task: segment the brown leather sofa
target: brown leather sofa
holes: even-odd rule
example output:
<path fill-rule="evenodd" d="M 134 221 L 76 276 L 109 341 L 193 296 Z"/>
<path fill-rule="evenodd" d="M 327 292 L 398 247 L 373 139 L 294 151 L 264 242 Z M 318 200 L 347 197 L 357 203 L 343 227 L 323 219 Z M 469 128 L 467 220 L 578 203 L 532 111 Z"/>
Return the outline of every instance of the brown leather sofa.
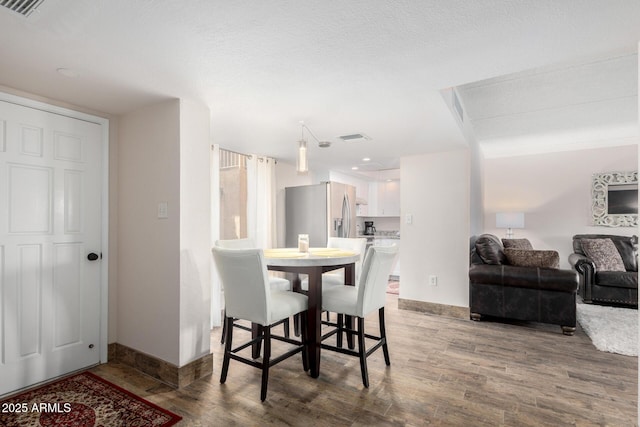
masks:
<path fill-rule="evenodd" d="M 592 303 L 614 305 L 638 306 L 638 236 L 622 236 L 599 234 L 580 234 L 573 236 L 573 252 L 569 257 L 569 262 L 578 273 L 580 282 L 579 294 L 585 303 Z M 595 261 L 586 254 L 582 244 L 583 239 L 611 239 L 623 261 L 624 271 L 599 271 Z"/>
<path fill-rule="evenodd" d="M 470 244 L 470 266 L 469 270 L 470 290 L 470 312 L 472 320 L 480 320 L 483 315 L 520 320 L 556 324 L 560 325 L 565 335 L 573 335 L 576 327 L 576 295 L 578 287 L 578 274 L 572 270 L 532 266 L 510 265 L 502 243 L 496 236 L 489 234 L 471 237 Z M 553 252 L 557 258 L 556 251 L 532 251 L 529 258 L 533 260 L 538 252 Z"/>

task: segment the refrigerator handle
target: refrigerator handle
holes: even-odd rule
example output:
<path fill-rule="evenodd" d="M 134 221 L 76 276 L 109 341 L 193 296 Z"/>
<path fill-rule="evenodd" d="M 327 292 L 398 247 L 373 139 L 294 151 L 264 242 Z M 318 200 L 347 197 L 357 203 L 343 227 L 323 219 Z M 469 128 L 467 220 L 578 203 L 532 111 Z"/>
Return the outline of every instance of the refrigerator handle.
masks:
<path fill-rule="evenodd" d="M 351 224 L 350 222 L 351 216 L 349 200 L 349 197 L 347 193 L 345 193 L 343 199 L 343 207 L 342 211 L 343 221 L 344 226 L 343 227 L 343 237 L 350 237 L 350 230 Z"/>

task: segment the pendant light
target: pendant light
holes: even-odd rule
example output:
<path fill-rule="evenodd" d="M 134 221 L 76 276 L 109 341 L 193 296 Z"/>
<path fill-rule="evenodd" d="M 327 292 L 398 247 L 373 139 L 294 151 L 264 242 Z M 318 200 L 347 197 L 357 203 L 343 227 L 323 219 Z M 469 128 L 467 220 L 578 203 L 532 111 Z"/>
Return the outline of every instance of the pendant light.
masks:
<path fill-rule="evenodd" d="M 304 138 L 304 130 L 306 129 L 309 134 L 318 144 L 318 147 L 323 148 L 327 148 L 332 145 L 331 141 L 322 141 L 318 140 L 308 127 L 304 123 L 304 121 L 300 121 L 302 134 L 301 138 L 298 142 L 297 165 L 297 170 L 298 174 L 305 174 L 308 172 L 307 151 L 307 142 Z"/>
<path fill-rule="evenodd" d="M 304 174 L 308 173 L 307 152 L 307 142 L 304 140 L 299 140 L 298 143 L 297 167 L 297 172 L 300 174 Z"/>
<path fill-rule="evenodd" d="M 298 146 L 297 161 L 296 169 L 298 174 L 304 174 L 308 173 L 307 150 L 307 143 L 304 137 L 304 124 L 305 123 L 301 122 L 302 126 L 301 131 L 301 138 L 298 142 Z"/>

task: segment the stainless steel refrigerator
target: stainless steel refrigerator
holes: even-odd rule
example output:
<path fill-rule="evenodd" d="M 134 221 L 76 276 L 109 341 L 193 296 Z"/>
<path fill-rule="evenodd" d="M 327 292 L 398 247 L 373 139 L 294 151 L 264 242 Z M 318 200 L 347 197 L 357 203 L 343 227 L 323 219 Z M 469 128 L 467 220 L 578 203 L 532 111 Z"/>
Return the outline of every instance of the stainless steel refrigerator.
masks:
<path fill-rule="evenodd" d="M 286 209 L 285 213 L 286 235 L 285 243 L 287 247 L 298 247 L 298 234 L 308 234 L 310 247 L 326 247 L 329 237 L 356 237 L 356 225 L 355 186 L 334 182 L 326 182 L 319 184 L 285 188 L 285 199 Z"/>

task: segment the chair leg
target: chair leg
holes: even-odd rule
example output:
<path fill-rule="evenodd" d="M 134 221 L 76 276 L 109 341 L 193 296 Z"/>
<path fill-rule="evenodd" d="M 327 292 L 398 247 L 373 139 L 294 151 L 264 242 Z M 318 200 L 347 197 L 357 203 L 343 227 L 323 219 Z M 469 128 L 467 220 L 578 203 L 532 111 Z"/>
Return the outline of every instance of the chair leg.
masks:
<path fill-rule="evenodd" d="M 385 319 L 384 312 L 384 307 L 379 308 L 379 316 L 380 336 L 383 343 L 382 347 L 383 349 L 384 357 L 386 365 L 388 366 L 390 365 L 390 361 L 386 335 Z"/>
<path fill-rule="evenodd" d="M 365 346 L 364 327 L 364 318 L 358 317 L 358 350 L 360 361 L 361 371 L 363 384 L 367 389 L 369 386 L 368 374 L 367 363 L 366 358 L 367 358 Z"/>
<path fill-rule="evenodd" d="M 337 327 L 338 329 L 336 341 L 336 345 L 338 348 L 342 348 L 343 344 L 343 337 L 344 319 L 344 315 L 338 312 L 337 317 Z"/>
<path fill-rule="evenodd" d="M 221 344 L 224 344 L 225 342 L 225 338 L 227 326 L 226 317 L 226 308 L 223 312 L 222 319 L 223 317 L 223 327 L 221 337 Z"/>
<path fill-rule="evenodd" d="M 330 312 L 328 311 L 326 311 L 326 321 L 329 322 L 330 320 Z"/>
<path fill-rule="evenodd" d="M 308 337 L 307 330 L 307 318 L 304 311 L 301 316 L 297 316 L 301 319 L 301 342 L 303 346 L 302 355 L 303 368 L 305 372 L 310 370 L 309 369 Z"/>
<path fill-rule="evenodd" d="M 232 346 L 233 332 L 233 318 L 227 318 L 225 315 L 225 324 L 227 333 L 225 339 L 225 348 L 222 368 L 221 372 L 220 383 L 225 383 L 228 371 Z"/>
<path fill-rule="evenodd" d="M 262 334 L 264 342 L 264 350 L 262 366 L 262 374 L 261 397 L 261 401 L 264 401 L 266 399 L 270 359 L 271 351 L 271 326 L 264 326 L 263 329 Z"/>
<path fill-rule="evenodd" d="M 285 338 L 289 338 L 290 336 L 290 324 L 289 319 L 286 319 L 283 324 L 284 330 L 284 334 Z"/>
<path fill-rule="evenodd" d="M 352 350 L 355 348 L 354 338 L 352 333 L 347 332 L 347 338 L 348 348 Z M 347 328 L 353 330 L 354 326 L 353 317 L 348 315 L 345 315 L 345 324 Z"/>
<path fill-rule="evenodd" d="M 261 353 L 262 340 L 257 340 L 257 342 L 252 345 L 252 358 L 255 359 L 259 358 Z M 263 336 L 264 331 L 264 327 L 258 324 L 252 323 L 252 337 L 259 337 Z"/>
<path fill-rule="evenodd" d="M 293 318 L 294 330 L 294 334 L 297 338 L 298 337 L 301 335 L 300 326 L 300 314 L 298 313 L 299 314 L 295 314 Z"/>
<path fill-rule="evenodd" d="M 292 284 L 292 292 L 301 292 L 301 281 L 299 276 L 296 272 L 290 280 Z M 301 336 L 300 323 L 300 314 L 295 314 L 293 324 L 294 322 L 294 333 L 296 337 Z"/>

